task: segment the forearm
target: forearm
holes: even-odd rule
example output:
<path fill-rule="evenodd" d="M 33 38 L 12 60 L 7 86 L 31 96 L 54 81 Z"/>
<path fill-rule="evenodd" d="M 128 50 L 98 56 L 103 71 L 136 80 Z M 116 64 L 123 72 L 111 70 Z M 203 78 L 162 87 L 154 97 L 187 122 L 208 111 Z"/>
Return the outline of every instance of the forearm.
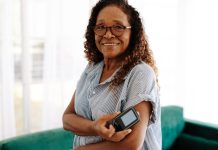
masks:
<path fill-rule="evenodd" d="M 127 143 L 123 141 L 117 142 L 103 141 L 103 142 L 92 144 L 90 144 L 83 146 L 75 148 L 74 150 L 124 150 L 122 149 L 129 150 L 139 150 L 140 148 L 134 146 L 133 143 Z"/>
<path fill-rule="evenodd" d="M 91 144 L 87 144 L 87 145 L 75 148 L 74 150 L 124 150 L 122 149 L 129 150 L 140 150 L 143 144 L 144 140 L 144 136 L 143 131 L 141 133 L 137 131 L 132 131 L 131 133 L 120 141 L 115 142 L 111 141 L 104 141 L 97 143 Z M 133 130 L 135 130 L 134 128 Z"/>
<path fill-rule="evenodd" d="M 83 118 L 77 115 L 72 113 L 73 114 L 64 114 L 63 119 L 63 128 L 66 130 L 68 130 L 78 135 L 93 135 L 93 136 L 97 135 L 94 130 L 93 128 L 94 124 L 93 126 L 93 121 Z"/>
<path fill-rule="evenodd" d="M 93 144 L 91 144 L 75 148 L 74 150 L 113 150 L 111 149 L 116 150 L 114 149 L 119 150 L 118 146 L 114 146 L 116 145 L 117 145 L 117 144 L 107 141 L 102 142 Z"/>
<path fill-rule="evenodd" d="M 132 128 L 132 132 L 127 136 L 120 141 L 117 142 L 105 141 L 98 143 L 94 144 L 90 144 L 73 149 L 76 150 L 115 150 L 124 150 L 122 149 L 129 150 L 140 150 L 142 147 L 144 142 L 146 130 L 147 130 L 147 126 L 150 114 L 150 103 L 144 102 L 137 104 L 135 107 L 138 112 L 139 112 L 140 116 L 140 122 L 139 122 L 135 125 Z"/>

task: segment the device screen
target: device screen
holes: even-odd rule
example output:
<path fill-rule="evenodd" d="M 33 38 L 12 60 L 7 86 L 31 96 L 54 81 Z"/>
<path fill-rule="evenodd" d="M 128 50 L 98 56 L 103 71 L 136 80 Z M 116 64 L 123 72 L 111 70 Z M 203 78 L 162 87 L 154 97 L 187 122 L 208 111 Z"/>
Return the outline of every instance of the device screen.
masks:
<path fill-rule="evenodd" d="M 124 125 L 127 126 L 133 122 L 133 121 L 137 119 L 133 111 L 131 111 L 127 112 L 124 116 L 121 117 L 121 121 L 122 120 Z"/>

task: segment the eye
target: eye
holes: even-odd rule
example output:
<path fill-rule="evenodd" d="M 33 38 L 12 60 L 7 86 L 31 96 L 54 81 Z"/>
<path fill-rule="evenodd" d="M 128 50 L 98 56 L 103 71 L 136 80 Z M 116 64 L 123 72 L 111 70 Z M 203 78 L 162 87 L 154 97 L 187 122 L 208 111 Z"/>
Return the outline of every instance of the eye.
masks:
<path fill-rule="evenodd" d="M 105 28 L 105 26 L 101 25 L 96 25 L 94 29 L 97 30 L 104 30 Z"/>
<path fill-rule="evenodd" d="M 113 28 L 113 29 L 118 31 L 122 31 L 125 27 L 121 25 L 116 25 L 111 27 Z"/>

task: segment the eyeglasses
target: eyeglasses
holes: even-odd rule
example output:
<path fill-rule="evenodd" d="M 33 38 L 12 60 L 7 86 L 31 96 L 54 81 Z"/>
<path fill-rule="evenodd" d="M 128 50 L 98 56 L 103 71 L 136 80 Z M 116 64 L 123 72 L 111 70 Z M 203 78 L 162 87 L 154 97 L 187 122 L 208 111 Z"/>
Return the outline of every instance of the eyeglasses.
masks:
<path fill-rule="evenodd" d="M 107 26 L 100 25 L 96 25 L 95 27 L 94 25 L 94 31 L 96 35 L 100 36 L 104 36 L 109 28 L 111 32 L 111 33 L 116 36 L 118 37 L 122 35 L 126 29 L 130 29 L 131 27 L 131 26 L 115 25 L 107 27 Z"/>

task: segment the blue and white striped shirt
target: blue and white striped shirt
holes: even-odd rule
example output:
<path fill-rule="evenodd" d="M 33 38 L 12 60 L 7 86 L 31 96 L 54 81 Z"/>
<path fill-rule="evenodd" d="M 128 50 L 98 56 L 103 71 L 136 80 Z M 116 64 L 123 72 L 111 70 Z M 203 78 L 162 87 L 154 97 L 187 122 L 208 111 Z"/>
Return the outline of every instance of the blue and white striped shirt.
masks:
<path fill-rule="evenodd" d="M 123 83 L 122 83 L 114 89 L 110 90 L 109 86 L 116 72 L 109 78 L 103 82 L 99 83 L 104 64 L 104 62 L 102 61 L 95 65 L 91 64 L 87 65 L 87 66 L 80 79 L 77 85 L 75 97 L 75 110 L 77 114 L 87 119 L 94 120 L 98 118 L 103 115 L 113 113 L 118 111 L 122 112 L 122 111 L 143 101 L 150 101 L 152 105 L 152 112 L 146 132 L 143 146 L 140 150 L 161 150 L 162 138 L 161 134 L 160 111 L 160 105 L 158 89 L 154 72 L 150 66 L 143 62 L 137 65 L 127 74 Z M 101 142 L 102 138 L 99 136 L 80 136 L 76 135 L 74 139 L 74 147 L 80 146 L 93 143 Z"/>

